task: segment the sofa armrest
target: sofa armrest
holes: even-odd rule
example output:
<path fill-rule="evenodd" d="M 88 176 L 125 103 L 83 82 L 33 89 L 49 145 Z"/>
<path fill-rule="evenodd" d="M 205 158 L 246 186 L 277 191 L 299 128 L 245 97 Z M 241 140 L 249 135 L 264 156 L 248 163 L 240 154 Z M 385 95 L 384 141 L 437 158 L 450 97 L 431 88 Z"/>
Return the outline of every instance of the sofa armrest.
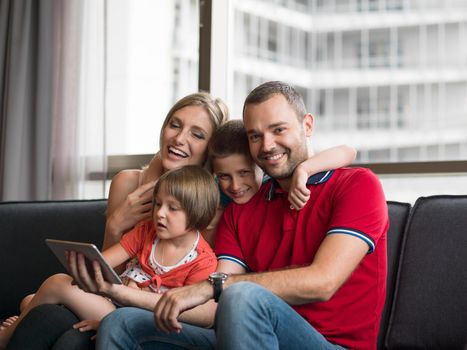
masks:
<path fill-rule="evenodd" d="M 0 233 L 1 237 L 0 254 L 0 275 L 2 279 L 0 286 L 0 293 L 2 300 L 0 307 L 0 319 L 19 313 L 18 307 L 20 302 L 25 295 L 35 292 L 43 281 L 52 274 L 64 271 L 60 263 L 46 245 L 44 241 L 47 238 L 91 242 L 100 247 L 102 246 L 106 215 L 106 200 L 48 201 L 24 202 L 6 202 L 0 203 Z"/>

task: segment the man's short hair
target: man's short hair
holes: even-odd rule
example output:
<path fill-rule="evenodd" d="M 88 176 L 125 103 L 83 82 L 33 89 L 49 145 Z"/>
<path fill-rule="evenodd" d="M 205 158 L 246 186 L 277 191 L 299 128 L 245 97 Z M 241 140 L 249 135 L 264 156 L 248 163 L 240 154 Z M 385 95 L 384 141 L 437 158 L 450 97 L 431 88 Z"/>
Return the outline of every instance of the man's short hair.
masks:
<path fill-rule="evenodd" d="M 285 97 L 285 98 L 289 104 L 295 111 L 298 119 L 301 121 L 307 112 L 303 98 L 299 92 L 295 88 L 288 84 L 284 82 L 280 81 L 271 81 L 263 83 L 250 92 L 246 99 L 244 103 L 243 110 L 243 115 L 244 115 L 246 106 L 249 104 L 258 104 L 263 102 L 267 100 L 276 94 L 279 94 Z"/>
<path fill-rule="evenodd" d="M 237 154 L 251 157 L 249 147 L 247 134 L 242 121 L 238 119 L 234 119 L 227 122 L 220 126 L 214 133 L 209 142 L 208 149 L 208 154 L 210 162 L 217 158 L 223 158 L 232 155 Z"/>
<path fill-rule="evenodd" d="M 165 186 L 166 191 L 178 201 L 185 212 L 187 217 L 187 229 L 195 229 L 201 231 L 205 229 L 210 223 L 214 217 L 219 204 L 220 197 L 218 187 L 212 175 L 205 169 L 196 165 L 187 165 L 164 173 L 158 180 L 155 186 L 153 194 L 153 211 L 154 207 L 155 198 L 159 191 L 161 186 Z"/>

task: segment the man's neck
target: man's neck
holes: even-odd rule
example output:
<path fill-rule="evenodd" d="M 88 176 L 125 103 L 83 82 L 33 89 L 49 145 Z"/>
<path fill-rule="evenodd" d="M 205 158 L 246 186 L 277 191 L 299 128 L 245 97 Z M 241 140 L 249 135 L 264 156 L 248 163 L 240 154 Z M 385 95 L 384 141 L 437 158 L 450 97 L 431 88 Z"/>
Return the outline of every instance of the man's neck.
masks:
<path fill-rule="evenodd" d="M 289 190 L 292 178 L 290 177 L 283 179 L 276 179 L 277 183 L 280 185 L 281 189 L 287 192 L 289 192 Z"/>

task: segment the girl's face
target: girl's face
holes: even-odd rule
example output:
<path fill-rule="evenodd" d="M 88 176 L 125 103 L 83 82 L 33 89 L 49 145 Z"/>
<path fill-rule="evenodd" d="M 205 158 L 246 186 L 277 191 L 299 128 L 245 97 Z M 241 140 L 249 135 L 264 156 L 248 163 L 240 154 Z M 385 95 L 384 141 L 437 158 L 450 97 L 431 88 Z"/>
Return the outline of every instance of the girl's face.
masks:
<path fill-rule="evenodd" d="M 163 183 L 160 187 L 158 192 L 155 197 L 153 215 L 153 220 L 157 234 L 160 239 L 181 239 L 187 232 L 193 231 L 186 228 L 187 224 L 187 217 L 186 213 L 182 208 L 179 201 L 167 193 L 166 187 Z"/>
<path fill-rule="evenodd" d="M 206 155 L 207 144 L 213 133 L 213 127 L 208 113 L 203 106 L 188 106 L 178 110 L 172 115 L 163 131 L 161 143 L 162 146 L 160 151 L 163 169 L 168 170 L 174 169 L 186 165 L 203 165 Z"/>

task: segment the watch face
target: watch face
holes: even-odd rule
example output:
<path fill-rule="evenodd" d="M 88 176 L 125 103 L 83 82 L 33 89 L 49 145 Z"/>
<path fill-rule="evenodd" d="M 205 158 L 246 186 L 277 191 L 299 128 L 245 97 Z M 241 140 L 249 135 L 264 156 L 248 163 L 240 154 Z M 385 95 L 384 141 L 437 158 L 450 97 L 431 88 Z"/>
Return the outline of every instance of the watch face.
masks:
<path fill-rule="evenodd" d="M 227 279 L 228 275 L 222 272 L 215 272 L 211 274 L 210 274 L 209 278 L 213 280 L 223 280 Z"/>

